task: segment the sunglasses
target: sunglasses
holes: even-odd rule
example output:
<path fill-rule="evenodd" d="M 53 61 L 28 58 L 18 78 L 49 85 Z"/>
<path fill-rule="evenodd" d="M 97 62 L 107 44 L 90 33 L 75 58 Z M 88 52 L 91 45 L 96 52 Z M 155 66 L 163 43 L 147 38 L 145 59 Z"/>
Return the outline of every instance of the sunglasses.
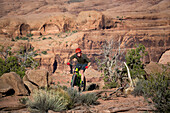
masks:
<path fill-rule="evenodd" d="M 81 54 L 81 52 L 77 52 L 79 53 L 75 53 L 77 54 Z"/>

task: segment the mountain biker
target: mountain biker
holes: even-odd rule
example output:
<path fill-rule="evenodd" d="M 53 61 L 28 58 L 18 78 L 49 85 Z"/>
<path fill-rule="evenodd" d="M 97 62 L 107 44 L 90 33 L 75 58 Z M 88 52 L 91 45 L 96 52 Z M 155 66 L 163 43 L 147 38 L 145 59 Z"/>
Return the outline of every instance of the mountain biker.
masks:
<path fill-rule="evenodd" d="M 82 76 L 81 77 L 82 82 L 81 83 L 81 87 L 83 87 L 84 74 L 85 70 L 89 67 L 91 63 L 89 62 L 91 62 L 90 59 L 85 55 L 87 54 L 83 54 L 80 48 L 78 48 L 74 51 L 77 53 L 73 55 L 70 57 L 70 61 L 66 64 L 72 66 L 69 64 L 72 64 L 72 61 L 75 57 L 77 59 L 78 63 L 77 63 L 75 68 L 78 68 L 79 71 Z M 72 74 L 72 69 L 71 72 Z"/>

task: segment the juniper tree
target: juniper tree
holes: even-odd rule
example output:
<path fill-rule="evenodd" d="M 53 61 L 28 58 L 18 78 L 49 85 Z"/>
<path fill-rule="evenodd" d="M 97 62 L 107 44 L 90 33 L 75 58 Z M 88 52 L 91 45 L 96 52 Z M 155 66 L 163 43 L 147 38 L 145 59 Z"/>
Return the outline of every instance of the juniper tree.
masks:
<path fill-rule="evenodd" d="M 146 54 L 147 56 L 147 52 L 145 50 L 145 46 L 141 44 L 137 45 L 139 46 L 134 46 L 137 48 L 135 49 L 128 50 L 128 51 L 125 58 L 126 60 L 126 62 L 130 70 L 130 71 L 132 78 L 137 78 L 135 77 L 141 78 L 144 76 L 141 76 L 145 74 L 144 67 L 144 65 L 142 61 L 141 61 Z"/>

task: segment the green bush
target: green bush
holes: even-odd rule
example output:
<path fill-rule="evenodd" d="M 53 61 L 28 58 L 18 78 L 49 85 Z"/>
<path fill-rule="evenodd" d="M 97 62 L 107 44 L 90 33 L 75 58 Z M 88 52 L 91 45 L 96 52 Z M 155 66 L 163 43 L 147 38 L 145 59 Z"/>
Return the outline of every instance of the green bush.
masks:
<path fill-rule="evenodd" d="M 32 50 L 35 48 L 30 48 L 26 50 L 24 47 L 21 47 L 19 51 L 15 54 L 11 52 L 11 47 L 5 48 L 5 47 L 0 45 L 0 58 L 1 56 L 0 61 L 0 76 L 4 74 L 4 73 L 15 72 L 20 75 L 21 79 L 25 74 L 26 68 L 32 68 L 32 69 L 37 67 L 39 64 L 32 58 L 36 53 L 37 52 Z"/>
<path fill-rule="evenodd" d="M 69 0 L 68 3 L 81 2 L 85 1 L 83 0 Z"/>
<path fill-rule="evenodd" d="M 41 39 L 43 40 L 48 39 L 44 37 L 44 38 Z"/>
<path fill-rule="evenodd" d="M 20 40 L 29 40 L 29 38 L 25 37 L 21 37 Z"/>
<path fill-rule="evenodd" d="M 19 40 L 20 39 L 17 35 L 17 37 L 15 37 L 15 40 Z"/>
<path fill-rule="evenodd" d="M 150 103 L 149 99 L 150 100 L 151 99 L 154 105 L 157 109 L 158 112 L 165 112 L 165 113 L 169 111 L 170 111 L 170 86 L 169 88 L 170 84 L 170 80 L 169 82 L 170 77 L 170 73 L 156 73 L 158 74 L 154 74 L 150 76 L 148 80 L 140 80 L 137 84 L 137 85 L 134 90 L 133 93 L 135 96 L 139 96 L 143 95 L 148 101 Z"/>
<path fill-rule="evenodd" d="M 48 37 L 48 39 L 52 39 L 52 37 Z"/>
<path fill-rule="evenodd" d="M 73 31 L 71 32 L 73 33 L 77 33 L 79 31 L 75 30 Z"/>
<path fill-rule="evenodd" d="M 47 54 L 47 51 L 42 51 L 41 53 L 45 55 Z"/>
<path fill-rule="evenodd" d="M 15 41 L 12 37 L 11 41 Z"/>
<path fill-rule="evenodd" d="M 34 92 L 32 96 L 33 97 L 32 101 L 31 98 L 28 102 L 28 107 L 31 112 L 36 112 L 45 113 L 45 112 L 47 113 L 49 109 L 50 110 L 57 111 L 61 111 L 67 109 L 67 106 L 69 102 L 69 99 L 64 96 L 68 94 L 63 95 L 63 92 L 62 92 L 58 90 L 57 91 L 53 90 L 38 90 Z"/>
<path fill-rule="evenodd" d="M 105 84 L 106 85 L 102 88 L 104 89 L 108 89 L 115 88 L 119 85 L 118 84 L 114 79 L 110 81 L 108 77 L 106 75 L 103 80 L 104 80 Z"/>
<path fill-rule="evenodd" d="M 25 70 L 26 71 L 24 67 L 21 67 L 20 63 L 19 63 L 17 58 L 13 56 L 11 56 L 7 58 L 6 61 L 0 58 L 0 75 L 1 77 L 4 73 L 15 72 L 20 75 L 21 79 L 25 74 Z"/>
<path fill-rule="evenodd" d="M 28 36 L 26 37 L 32 37 L 34 35 L 30 33 L 26 35 Z"/>

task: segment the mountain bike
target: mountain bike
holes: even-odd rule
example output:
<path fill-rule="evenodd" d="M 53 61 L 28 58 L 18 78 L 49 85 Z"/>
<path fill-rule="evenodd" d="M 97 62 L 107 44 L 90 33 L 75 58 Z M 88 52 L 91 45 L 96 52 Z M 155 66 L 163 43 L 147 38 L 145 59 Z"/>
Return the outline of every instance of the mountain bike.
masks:
<path fill-rule="evenodd" d="M 84 77 L 83 83 L 84 81 L 83 86 L 82 88 L 81 86 L 81 82 L 82 82 L 81 78 L 81 74 L 79 73 L 79 69 L 77 68 L 75 68 L 72 78 L 71 83 L 71 89 L 74 89 L 74 86 L 77 86 L 80 93 L 80 91 L 85 91 L 86 85 L 86 78 Z M 71 68 L 70 73 L 72 73 L 73 67 L 72 69 L 73 65 L 70 64 L 70 70 Z"/>

